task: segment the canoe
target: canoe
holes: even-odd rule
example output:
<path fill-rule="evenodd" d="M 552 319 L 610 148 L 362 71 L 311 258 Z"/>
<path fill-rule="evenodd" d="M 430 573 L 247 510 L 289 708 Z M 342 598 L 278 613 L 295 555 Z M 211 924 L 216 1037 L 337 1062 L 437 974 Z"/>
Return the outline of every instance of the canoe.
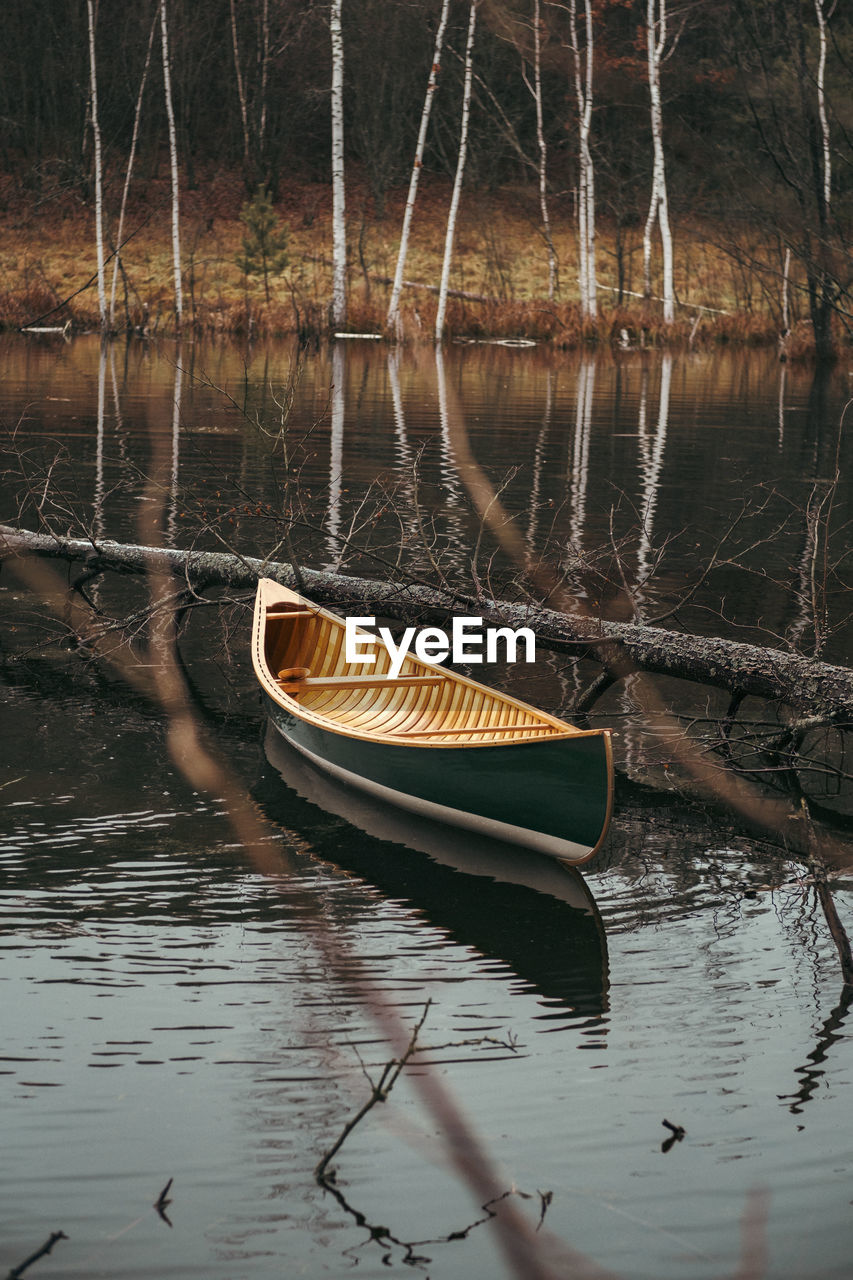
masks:
<path fill-rule="evenodd" d="M 605 730 L 585 731 L 532 706 L 407 653 L 397 675 L 392 677 L 390 652 L 374 636 L 376 661 L 371 667 L 345 662 L 345 620 L 271 580 L 262 578 L 257 590 L 252 641 L 253 663 L 274 727 L 293 747 L 339 780 L 410 811 L 578 864 L 592 857 L 604 839 L 612 813 L 613 773 L 610 734 Z"/>

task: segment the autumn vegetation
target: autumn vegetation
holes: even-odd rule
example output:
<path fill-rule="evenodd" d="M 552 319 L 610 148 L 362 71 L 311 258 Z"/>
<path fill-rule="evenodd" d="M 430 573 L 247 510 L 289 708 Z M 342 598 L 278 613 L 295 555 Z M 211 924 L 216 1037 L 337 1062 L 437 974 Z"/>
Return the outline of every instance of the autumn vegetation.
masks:
<path fill-rule="evenodd" d="M 568 345 L 594 341 L 632 346 L 722 341 L 783 343 L 789 358 L 810 349 L 829 356 L 848 340 L 853 116 L 848 89 L 853 27 L 849 10 L 822 0 L 730 0 L 689 4 L 614 0 L 559 5 L 540 0 L 478 0 L 467 157 L 444 328 L 445 337 L 526 338 Z M 100 187 L 108 280 L 121 250 L 112 327 L 150 334 L 172 331 L 320 335 L 335 327 L 384 334 L 404 208 L 441 7 L 439 0 L 344 0 L 342 6 L 344 164 L 346 193 L 346 320 L 332 325 L 333 265 L 330 6 L 305 0 L 215 0 L 201 12 L 187 0 L 131 6 L 100 0 L 87 27 L 85 7 L 72 0 L 42 8 L 9 0 L 0 60 L 0 226 L 0 325 L 101 324 L 96 284 L 96 207 Z M 432 336 L 459 137 L 469 3 L 450 3 L 406 265 L 398 335 L 410 340 Z M 674 319 L 667 317 L 661 244 L 655 240 L 649 281 L 643 278 L 643 233 L 654 212 L 653 175 L 664 167 L 674 263 Z M 594 170 L 596 307 L 584 304 L 577 214 L 589 185 L 580 157 Z M 266 192 L 277 248 L 265 268 L 246 238 L 246 210 Z M 650 117 L 649 32 L 657 37 L 661 137 Z M 182 305 L 176 309 L 174 225 L 178 201 L 169 174 L 177 163 Z M 171 118 L 157 17 L 168 18 Z"/>

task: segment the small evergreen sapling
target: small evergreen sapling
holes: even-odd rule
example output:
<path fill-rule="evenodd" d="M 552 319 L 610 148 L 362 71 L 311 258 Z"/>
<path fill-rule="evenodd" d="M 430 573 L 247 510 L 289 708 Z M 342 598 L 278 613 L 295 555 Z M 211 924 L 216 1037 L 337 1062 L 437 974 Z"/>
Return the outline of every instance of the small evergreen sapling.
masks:
<path fill-rule="evenodd" d="M 270 300 L 269 277 L 281 274 L 289 261 L 287 249 L 289 234 L 289 226 L 280 223 L 273 207 L 271 197 L 264 186 L 259 186 L 252 200 L 243 205 L 239 218 L 246 228 L 242 243 L 242 250 L 236 258 L 236 264 L 245 276 L 262 273 L 267 304 Z"/>

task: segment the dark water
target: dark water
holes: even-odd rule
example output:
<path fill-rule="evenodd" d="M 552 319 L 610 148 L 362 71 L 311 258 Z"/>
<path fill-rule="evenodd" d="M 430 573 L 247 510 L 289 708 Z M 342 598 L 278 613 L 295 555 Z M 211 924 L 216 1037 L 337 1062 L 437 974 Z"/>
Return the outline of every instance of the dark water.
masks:
<path fill-rule="evenodd" d="M 222 803 L 195 792 L 168 757 L 161 714 L 110 670 L 72 651 L 24 586 L 4 570 L 0 865 L 0 1077 L 4 1158 L 0 1167 L 0 1270 L 17 1265 L 57 1228 L 69 1235 L 30 1272 L 44 1277 L 241 1277 L 507 1274 L 492 1226 L 448 1240 L 483 1215 L 450 1168 L 440 1126 L 416 1088 L 427 1063 L 458 1101 L 533 1223 L 544 1191 L 554 1192 L 543 1227 L 621 1277 L 731 1275 L 741 1248 L 741 1220 L 753 1192 L 766 1193 L 750 1235 L 767 1238 L 768 1277 L 846 1277 L 853 1240 L 850 1022 L 831 940 L 798 863 L 674 802 L 625 786 L 608 849 L 580 875 L 378 809 L 267 742 L 247 662 L 247 615 L 234 607 L 223 626 L 209 614 L 192 621 L 183 647 L 207 734 L 228 761 L 289 876 L 262 876 L 244 857 Z M 837 443 L 847 372 L 823 385 L 762 355 L 626 356 L 597 363 L 487 347 L 391 363 L 376 347 L 310 357 L 300 377 L 285 455 L 271 435 L 292 351 L 130 347 L 100 357 L 97 342 L 70 345 L 6 343 L 0 403 L 7 439 L 2 519 L 15 518 L 20 494 L 52 476 L 42 514 L 116 538 L 138 538 L 141 514 L 163 502 L 166 537 L 214 546 L 220 534 L 254 555 L 271 550 L 276 527 L 264 504 L 303 499 L 300 550 L 314 562 L 378 574 L 403 537 L 408 563 L 429 566 L 421 534 L 452 581 L 465 581 L 479 524 L 467 496 L 474 460 L 499 487 L 531 553 L 545 550 L 575 594 L 619 617 L 630 609 L 610 541 L 611 528 L 638 608 L 662 612 L 750 501 L 732 539 L 744 565 L 711 578 L 683 610 L 683 626 L 812 641 L 806 584 L 816 555 L 804 511 L 849 464 L 849 433 Z M 391 1049 L 373 1009 L 384 1001 L 411 1027 L 431 999 L 416 1067 L 360 1125 L 338 1156 L 340 1201 L 314 1183 L 312 1167 L 362 1101 Z M 544 655 L 535 668 L 494 673 L 495 679 L 556 710 L 583 677 Z M 842 564 L 830 590 L 828 656 L 850 660 Z M 623 731 L 619 757 L 642 774 L 641 734 L 617 697 L 604 710 Z M 143 601 L 136 583 L 94 583 L 95 603 L 127 611 Z M 852 495 L 844 481 L 833 494 L 831 557 L 843 554 Z M 480 542 L 479 569 L 505 581 L 513 568 L 488 531 Z M 841 916 L 850 923 L 853 881 L 835 884 Z M 664 1118 L 684 1127 L 687 1136 L 664 1153 Z M 151 1206 L 172 1177 L 167 1223 Z M 349 528 L 360 553 L 340 553 Z"/>

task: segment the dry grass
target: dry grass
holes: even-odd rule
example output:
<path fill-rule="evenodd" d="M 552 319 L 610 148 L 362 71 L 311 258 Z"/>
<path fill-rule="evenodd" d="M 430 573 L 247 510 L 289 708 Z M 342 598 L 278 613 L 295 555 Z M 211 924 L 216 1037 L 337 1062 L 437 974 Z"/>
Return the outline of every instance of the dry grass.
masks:
<path fill-rule="evenodd" d="M 582 324 L 577 303 L 575 235 L 571 207 L 556 201 L 552 212 L 562 288 L 556 301 L 547 300 L 547 255 L 533 193 L 511 189 L 491 195 L 467 192 L 458 225 L 451 288 L 486 297 L 488 301 L 451 298 L 447 320 L 448 337 L 533 339 L 567 347 L 590 343 L 642 345 L 773 342 L 779 328 L 772 246 L 765 246 L 766 272 L 751 274 L 713 242 L 712 229 L 695 224 L 676 228 L 676 289 L 679 302 L 675 326 L 663 325 L 660 304 L 639 299 L 642 264 L 640 228 L 623 229 L 619 244 L 614 226 L 599 226 L 598 251 L 601 315 L 595 324 Z M 261 279 L 245 279 L 235 263 L 243 229 L 238 217 L 244 194 L 238 178 L 221 176 L 182 196 L 184 322 L 200 332 L 322 335 L 329 330 L 331 215 L 329 188 L 305 183 L 288 191 L 277 207 L 290 230 L 290 264 L 283 275 L 271 281 L 268 303 Z M 97 286 L 84 287 L 96 268 L 92 211 L 67 196 L 43 200 L 34 211 L 12 195 L 7 181 L 0 245 L 0 325 L 13 328 L 37 321 L 84 328 L 98 325 Z M 116 298 L 116 325 L 152 334 L 175 328 L 167 185 L 151 181 L 127 216 L 132 239 L 124 247 Z M 380 333 L 384 328 L 389 289 L 381 278 L 393 275 L 404 193 L 390 197 L 382 222 L 370 218 L 370 201 L 355 185 L 349 196 L 351 261 L 348 329 Z M 421 191 L 414 224 L 406 278 L 428 284 L 439 280 L 449 190 L 435 180 Z M 407 288 L 403 302 L 403 333 L 410 341 L 433 336 L 436 294 Z M 622 260 L 623 305 L 618 305 L 617 258 Z M 751 255 L 764 252 L 753 234 L 748 245 Z"/>

